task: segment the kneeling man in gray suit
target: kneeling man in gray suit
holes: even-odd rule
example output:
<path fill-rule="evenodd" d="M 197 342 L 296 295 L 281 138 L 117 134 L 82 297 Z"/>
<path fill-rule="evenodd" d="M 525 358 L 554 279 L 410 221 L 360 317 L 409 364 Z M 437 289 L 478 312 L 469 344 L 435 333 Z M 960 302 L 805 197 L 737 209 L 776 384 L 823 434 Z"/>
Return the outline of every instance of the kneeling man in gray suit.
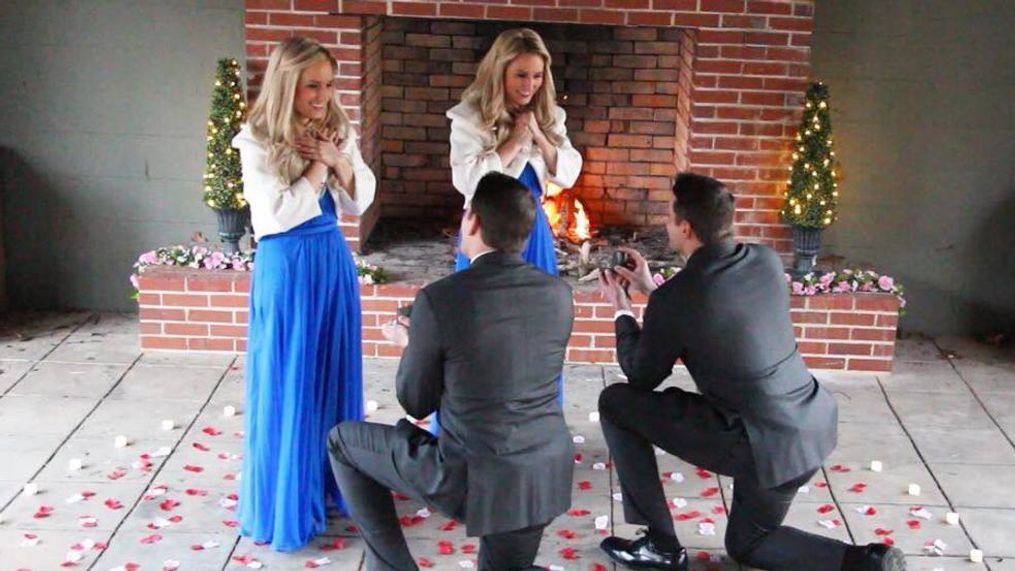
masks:
<path fill-rule="evenodd" d="M 396 376 L 397 399 L 409 414 L 420 419 L 440 410 L 441 437 L 437 438 L 404 419 L 394 426 L 362 422 L 343 422 L 331 431 L 328 444 L 335 476 L 351 515 L 367 545 L 367 570 L 417 570 L 398 522 L 391 491 L 407 494 L 464 523 L 469 536 L 480 536 L 479 570 L 528 569 L 533 565 L 545 525 L 570 507 L 574 450 L 558 397 L 557 377 L 561 372 L 573 320 L 571 289 L 564 282 L 525 262 L 520 254 L 534 222 L 536 205 L 529 189 L 512 177 L 492 172 L 482 178 L 461 223 L 461 251 L 471 259 L 471 267 L 424 287 L 415 298 L 405 351 Z"/>
<path fill-rule="evenodd" d="M 604 274 L 601 289 L 617 310 L 615 321 L 618 360 L 629 381 L 608 386 L 599 399 L 602 428 L 619 473 L 626 521 L 648 526 L 647 535 L 635 541 L 612 536 L 601 545 L 613 559 L 634 569 L 688 569 L 687 554 L 678 541 L 660 480 L 653 444 L 689 462 L 734 479 L 733 495 L 725 539 L 726 550 L 739 563 L 760 569 L 786 571 L 892 571 L 906 568 L 902 552 L 883 544 L 855 546 L 781 525 L 799 488 L 810 480 L 837 444 L 837 402 L 813 379 L 796 347 L 782 262 L 775 252 L 762 245 L 733 242 L 734 197 L 719 180 L 688 173 L 677 176 L 667 227 L 670 245 L 688 260 L 683 270 L 659 287 L 653 283 L 644 259 L 635 250 L 628 250 L 634 263 Z M 688 392 L 676 388 L 654 391 L 670 374 L 678 358 L 686 366 L 699 392 Z M 640 328 L 624 291 L 623 285 L 650 295 Z"/>

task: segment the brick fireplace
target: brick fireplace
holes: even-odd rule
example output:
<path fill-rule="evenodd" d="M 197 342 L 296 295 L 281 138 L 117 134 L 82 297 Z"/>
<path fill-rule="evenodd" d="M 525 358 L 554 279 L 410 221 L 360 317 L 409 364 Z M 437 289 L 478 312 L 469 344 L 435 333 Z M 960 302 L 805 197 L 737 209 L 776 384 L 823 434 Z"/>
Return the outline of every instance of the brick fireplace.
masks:
<path fill-rule="evenodd" d="M 379 176 L 378 201 L 362 219 L 342 221 L 352 247 L 360 248 L 379 217 L 454 219 L 462 200 L 451 186 L 448 164 L 448 124 L 442 113 L 455 103 L 495 35 L 504 28 L 525 25 L 540 31 L 551 50 L 560 103 L 569 114 L 568 129 L 586 161 L 576 189 L 595 224 L 644 226 L 662 222 L 670 179 L 677 170 L 691 169 L 731 183 L 738 200 L 737 233 L 742 238 L 771 245 L 783 253 L 789 251 L 789 233 L 778 217 L 788 149 L 795 133 L 796 113 L 808 77 L 813 2 L 782 0 L 512 0 L 428 1 L 360 0 L 247 0 L 246 46 L 251 96 L 256 95 L 272 44 L 293 34 L 313 36 L 329 47 L 339 61 L 339 97 L 360 129 L 364 157 Z"/>

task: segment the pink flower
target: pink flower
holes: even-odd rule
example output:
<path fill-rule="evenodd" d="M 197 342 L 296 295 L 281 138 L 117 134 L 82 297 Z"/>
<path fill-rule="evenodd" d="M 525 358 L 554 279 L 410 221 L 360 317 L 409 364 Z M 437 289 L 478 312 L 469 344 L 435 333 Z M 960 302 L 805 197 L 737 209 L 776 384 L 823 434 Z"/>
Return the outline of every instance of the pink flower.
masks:
<path fill-rule="evenodd" d="M 788 273 L 784 273 L 784 277 L 786 281 L 787 284 L 791 284 L 793 280 L 792 281 L 792 276 Z"/>
<path fill-rule="evenodd" d="M 242 260 L 238 259 L 234 259 L 232 262 L 232 270 L 243 271 L 246 269 L 245 264 Z"/>
<path fill-rule="evenodd" d="M 158 263 L 158 258 L 155 251 L 150 251 L 141 255 L 138 260 L 140 263 L 149 265 Z"/>
<path fill-rule="evenodd" d="M 894 285 L 894 279 L 888 276 L 881 276 L 878 281 L 878 285 L 882 290 L 887 291 L 891 291 Z"/>
<path fill-rule="evenodd" d="M 359 283 L 362 284 L 366 285 L 370 285 L 374 283 L 373 280 L 372 276 L 368 275 L 362 275 L 364 276 L 359 276 Z"/>
<path fill-rule="evenodd" d="M 652 276 L 653 281 L 657 286 L 661 286 L 666 280 L 666 278 L 659 273 L 657 273 Z"/>
<path fill-rule="evenodd" d="M 802 283 L 798 282 L 792 282 L 792 293 L 795 295 L 803 295 L 804 291 L 804 287 Z"/>
<path fill-rule="evenodd" d="M 223 266 L 223 263 L 225 259 L 225 255 L 223 253 L 215 251 L 208 257 L 203 260 L 204 266 L 209 269 L 217 269 Z"/>
<path fill-rule="evenodd" d="M 821 287 L 827 289 L 834 279 L 835 276 L 834 273 L 826 273 L 821 276 L 819 283 Z"/>
<path fill-rule="evenodd" d="M 805 295 L 811 296 L 816 294 L 818 289 L 814 286 L 807 286 L 804 290 Z"/>
<path fill-rule="evenodd" d="M 874 289 L 873 284 L 869 283 L 865 283 L 860 287 L 861 291 L 866 292 L 872 292 Z"/>
<path fill-rule="evenodd" d="M 131 274 L 129 279 L 131 283 L 135 289 L 139 289 L 139 283 L 138 276 L 135 274 Z"/>

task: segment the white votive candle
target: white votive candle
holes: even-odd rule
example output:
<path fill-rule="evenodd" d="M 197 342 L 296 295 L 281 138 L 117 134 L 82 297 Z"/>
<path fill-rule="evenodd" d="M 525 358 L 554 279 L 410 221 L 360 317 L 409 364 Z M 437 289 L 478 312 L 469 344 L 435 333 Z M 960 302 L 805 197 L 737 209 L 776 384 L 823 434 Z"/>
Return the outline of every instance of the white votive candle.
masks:
<path fill-rule="evenodd" d="M 114 440 L 114 446 L 117 448 L 123 448 L 128 445 L 128 441 L 127 437 L 122 435 L 117 435 Z"/>
<path fill-rule="evenodd" d="M 594 520 L 594 525 L 597 530 L 604 530 L 608 528 L 609 522 L 609 516 L 605 515 L 600 515 L 602 516 L 597 516 Z"/>
<path fill-rule="evenodd" d="M 378 411 L 379 407 L 379 403 L 375 400 L 368 400 L 366 403 L 366 412 L 372 413 Z"/>
<path fill-rule="evenodd" d="M 37 495 L 39 491 L 39 487 L 37 483 L 27 483 L 23 488 L 23 493 L 28 496 L 32 496 Z"/>
<path fill-rule="evenodd" d="M 954 512 L 947 512 L 945 516 L 946 523 L 950 525 L 958 525 L 960 520 L 959 514 Z"/>
<path fill-rule="evenodd" d="M 870 464 L 870 469 L 871 471 L 879 473 L 883 471 L 883 466 L 882 462 L 877 460 L 873 460 Z"/>
<path fill-rule="evenodd" d="M 971 549 L 969 555 L 969 561 L 976 563 L 982 563 L 984 555 L 982 550 L 976 549 Z"/>
<path fill-rule="evenodd" d="M 237 412 L 236 408 L 232 405 L 226 405 L 223 409 L 223 416 L 228 418 L 235 416 Z"/>
<path fill-rule="evenodd" d="M 171 431 L 175 429 L 175 421 L 171 419 L 166 419 L 161 421 L 161 429 L 164 431 Z"/>
<path fill-rule="evenodd" d="M 590 422 L 599 422 L 600 420 L 600 416 L 599 412 L 590 412 L 588 416 Z"/>
<path fill-rule="evenodd" d="M 68 461 L 68 470 L 72 471 L 76 471 L 82 469 L 83 465 L 83 461 L 78 458 L 73 458 Z"/>
<path fill-rule="evenodd" d="M 917 496 L 921 495 L 921 486 L 915 483 L 911 483 L 908 487 L 908 494 L 911 496 Z"/>

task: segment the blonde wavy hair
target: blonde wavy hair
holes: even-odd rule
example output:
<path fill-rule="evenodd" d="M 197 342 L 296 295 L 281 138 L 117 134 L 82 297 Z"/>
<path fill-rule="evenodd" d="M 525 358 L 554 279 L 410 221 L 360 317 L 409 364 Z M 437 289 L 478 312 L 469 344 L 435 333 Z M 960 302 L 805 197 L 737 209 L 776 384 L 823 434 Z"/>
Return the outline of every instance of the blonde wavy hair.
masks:
<path fill-rule="evenodd" d="M 348 134 L 351 123 L 334 96 L 329 98 L 325 117 L 321 120 L 314 120 L 308 125 L 300 124 L 294 108 L 295 94 L 302 71 L 323 59 L 329 61 L 335 73 L 338 69 L 337 61 L 324 46 L 314 39 L 302 37 L 292 37 L 281 42 L 272 51 L 263 81 L 261 92 L 251 109 L 248 121 L 254 136 L 266 145 L 268 152 L 268 162 L 284 181 L 291 182 L 301 176 L 309 163 L 299 155 L 294 146 L 296 138 L 306 133 L 313 133 L 325 128 L 336 131 L 343 140 Z"/>
<path fill-rule="evenodd" d="M 505 68 L 518 56 L 531 53 L 539 55 L 544 60 L 544 71 L 543 82 L 529 106 L 542 131 L 555 146 L 563 141 L 555 134 L 556 118 L 554 111 L 556 107 L 556 93 L 551 68 L 551 57 L 541 37 L 533 30 L 526 28 L 517 28 L 504 31 L 497 38 L 478 66 L 476 77 L 462 95 L 462 101 L 476 106 L 481 114 L 483 125 L 496 133 L 493 149 L 497 147 L 510 135 L 512 119 L 506 108 L 504 85 Z"/>

